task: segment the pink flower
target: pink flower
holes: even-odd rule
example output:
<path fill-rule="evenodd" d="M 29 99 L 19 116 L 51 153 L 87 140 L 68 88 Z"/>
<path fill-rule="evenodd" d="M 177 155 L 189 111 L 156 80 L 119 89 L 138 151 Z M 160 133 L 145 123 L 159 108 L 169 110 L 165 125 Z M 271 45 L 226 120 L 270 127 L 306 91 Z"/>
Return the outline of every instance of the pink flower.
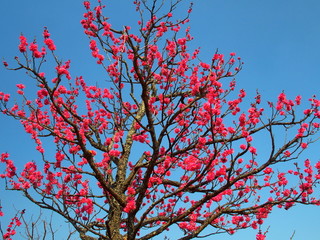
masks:
<path fill-rule="evenodd" d="M 119 157 L 121 153 L 119 150 L 110 150 L 109 153 L 110 156 Z"/>
<path fill-rule="evenodd" d="M 41 58 L 44 54 L 38 50 L 38 45 L 34 42 L 30 44 L 29 48 L 33 53 L 33 57 L 37 58 Z"/>
<path fill-rule="evenodd" d="M 246 139 L 247 142 L 251 142 L 252 140 L 252 136 L 247 136 Z"/>
<path fill-rule="evenodd" d="M 256 148 L 252 147 L 249 147 L 249 152 L 253 154 L 253 155 L 257 155 Z"/>
<path fill-rule="evenodd" d="M 83 3 L 86 9 L 89 10 L 90 8 L 90 2 L 88 1 L 84 1 Z"/>
<path fill-rule="evenodd" d="M 284 154 L 286 157 L 290 157 L 291 155 L 291 154 L 288 150 L 284 152 Z"/>
<path fill-rule="evenodd" d="M 44 40 L 44 42 L 47 46 L 49 50 L 53 51 L 56 50 L 56 46 L 54 44 L 53 40 L 49 38 L 48 38 Z"/>
<path fill-rule="evenodd" d="M 134 195 L 136 192 L 134 188 L 130 187 L 128 187 L 127 192 L 129 195 Z"/>
<path fill-rule="evenodd" d="M 17 88 L 21 89 L 21 90 L 25 88 L 26 87 L 22 84 L 17 84 L 17 86 L 16 84 Z"/>
<path fill-rule="evenodd" d="M 313 111 L 311 109 L 306 109 L 306 111 L 305 109 L 303 113 L 306 115 L 308 115 Z"/>
<path fill-rule="evenodd" d="M 19 48 L 20 52 L 26 52 L 26 47 L 28 46 L 27 39 L 22 35 L 19 37 L 20 41 Z"/>
<path fill-rule="evenodd" d="M 124 209 L 122 210 L 127 213 L 128 213 L 134 210 L 135 210 L 136 206 L 135 200 L 134 197 L 128 197 L 127 199 L 127 203 Z"/>
<path fill-rule="evenodd" d="M 46 27 L 45 26 L 43 33 L 43 37 L 45 38 L 49 38 L 50 37 L 50 33 L 48 31 Z"/>
<path fill-rule="evenodd" d="M 266 236 L 260 233 L 256 235 L 256 240 L 265 240 Z"/>
<path fill-rule="evenodd" d="M 200 65 L 202 68 L 206 69 L 210 69 L 210 65 L 206 63 L 201 62 Z"/>
<path fill-rule="evenodd" d="M 89 150 L 89 151 L 92 156 L 95 156 L 97 154 L 96 151 L 92 150 Z"/>
<path fill-rule="evenodd" d="M 297 105 L 300 105 L 301 104 L 301 100 L 302 98 L 299 94 L 297 97 L 296 95 L 295 101 Z"/>
<path fill-rule="evenodd" d="M 178 45 L 185 45 L 186 43 L 186 38 L 181 38 L 177 40 Z"/>
<path fill-rule="evenodd" d="M 308 145 L 307 143 L 301 143 L 301 148 L 305 149 L 309 146 Z"/>
<path fill-rule="evenodd" d="M 265 174 L 269 174 L 273 172 L 272 168 L 268 167 L 263 171 Z"/>
<path fill-rule="evenodd" d="M 44 78 L 45 77 L 45 73 L 42 72 L 38 74 L 41 78 Z"/>

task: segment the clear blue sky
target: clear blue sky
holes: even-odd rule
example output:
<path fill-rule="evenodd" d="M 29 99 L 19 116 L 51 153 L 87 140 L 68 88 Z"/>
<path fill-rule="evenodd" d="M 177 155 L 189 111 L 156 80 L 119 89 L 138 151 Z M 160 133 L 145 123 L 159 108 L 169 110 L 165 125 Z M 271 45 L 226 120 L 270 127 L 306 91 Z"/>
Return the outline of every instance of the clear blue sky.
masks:
<path fill-rule="evenodd" d="M 191 16 L 191 32 L 195 38 L 193 46 L 201 46 L 203 59 L 210 59 L 212 53 L 218 48 L 223 53 L 235 52 L 245 61 L 244 70 L 238 76 L 238 87 L 246 89 L 250 95 L 259 89 L 264 99 L 273 100 L 283 89 L 290 96 L 301 94 L 305 99 L 314 94 L 319 95 L 320 46 L 320 2 L 316 0 L 264 0 L 200 0 L 195 1 L 194 10 Z M 17 53 L 18 38 L 21 32 L 29 39 L 36 37 L 40 38 L 44 26 L 48 27 L 57 46 L 57 52 L 59 56 L 66 60 L 71 58 L 73 75 L 83 75 L 94 76 L 92 71 L 96 70 L 94 62 L 90 55 L 87 38 L 82 34 L 82 29 L 79 23 L 84 10 L 81 1 L 66 1 L 58 0 L 52 1 L 34 0 L 24 1 L 23 0 L 2 1 L 0 11 L 1 36 L 0 41 L 0 57 L 10 61 Z M 296 231 L 294 240 L 318 240 L 320 235 L 318 226 L 319 220 L 320 208 L 312 207 L 297 207 L 288 211 L 275 211 L 264 226 L 265 230 L 270 224 L 268 239 L 275 240 L 289 239 L 292 233 Z M 14 160 L 18 161 L 22 165 L 27 161 L 37 158 L 32 141 L 24 132 L 17 122 L 0 115 L 0 152 L 8 151 Z M 131 24 L 134 11 L 130 0 L 112 0 L 105 1 L 108 6 L 106 10 L 111 22 L 118 26 Z M 25 81 L 31 81 L 23 73 L 9 72 L 0 66 L 0 91 L 15 91 L 15 84 Z M 0 198 L 4 207 L 12 207 L 12 203 L 19 209 L 27 206 L 17 194 L 11 193 L 4 195 L 0 189 Z M 255 232 L 245 230 L 231 237 L 223 235 L 211 239 L 228 240 L 255 240 Z M 318 151 L 309 157 L 315 160 L 320 159 Z"/>

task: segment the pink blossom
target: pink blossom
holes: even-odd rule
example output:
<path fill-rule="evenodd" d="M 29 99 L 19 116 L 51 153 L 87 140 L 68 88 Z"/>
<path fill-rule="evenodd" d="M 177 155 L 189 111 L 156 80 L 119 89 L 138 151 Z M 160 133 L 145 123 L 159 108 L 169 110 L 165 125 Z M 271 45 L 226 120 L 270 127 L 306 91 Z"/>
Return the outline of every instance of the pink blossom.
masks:
<path fill-rule="evenodd" d="M 308 145 L 307 143 L 301 143 L 301 148 L 305 149 L 309 146 Z"/>
<path fill-rule="evenodd" d="M 22 34 L 19 38 L 20 40 L 19 48 L 20 52 L 26 52 L 26 48 L 28 45 L 26 37 L 25 38 Z"/>
<path fill-rule="evenodd" d="M 136 203 L 134 197 L 128 197 L 127 199 L 127 203 L 124 209 L 122 210 L 127 213 L 128 213 L 134 210 L 135 210 L 136 206 Z"/>
<path fill-rule="evenodd" d="M 44 41 L 44 42 L 47 46 L 49 50 L 53 51 L 56 50 L 56 46 L 54 44 L 53 40 L 49 38 L 46 38 Z"/>
<path fill-rule="evenodd" d="M 25 85 L 21 84 L 17 84 L 17 86 L 16 84 L 17 88 L 21 89 L 21 90 L 25 88 Z"/>
<path fill-rule="evenodd" d="M 265 240 L 266 238 L 266 236 L 260 233 L 256 235 L 256 240 Z"/>

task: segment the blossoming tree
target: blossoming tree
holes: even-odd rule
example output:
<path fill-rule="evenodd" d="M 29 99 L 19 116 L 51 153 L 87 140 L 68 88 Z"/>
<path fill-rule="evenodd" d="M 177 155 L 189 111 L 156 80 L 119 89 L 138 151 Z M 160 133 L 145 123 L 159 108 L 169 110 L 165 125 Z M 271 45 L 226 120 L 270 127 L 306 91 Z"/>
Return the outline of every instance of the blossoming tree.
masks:
<path fill-rule="evenodd" d="M 97 82 L 91 86 L 83 77 L 71 75 L 71 61 L 62 62 L 57 56 L 55 44 L 46 28 L 43 33 L 43 43 L 30 42 L 21 34 L 19 47 L 22 57 L 15 57 L 16 65 L 4 62 L 4 66 L 11 70 L 24 70 L 32 79 L 36 91 L 35 96 L 29 96 L 24 89 L 28 87 L 23 83 L 17 85 L 17 93 L 20 97 L 21 102 L 12 102 L 8 93 L 0 92 L 1 113 L 20 121 L 26 132 L 30 134 L 40 155 L 36 161 L 26 161 L 24 169 L 18 169 L 7 153 L 1 155 L 2 178 L 6 179 L 6 189 L 22 192 L 25 197 L 38 206 L 60 215 L 70 223 L 82 239 L 163 239 L 167 230 L 174 230 L 181 240 L 191 239 L 223 233 L 234 234 L 237 230 L 249 228 L 257 229 L 257 240 L 266 238 L 259 229 L 274 207 L 288 209 L 297 203 L 319 205 L 319 199 L 312 193 L 320 178 L 320 164 L 301 160 L 300 154 L 316 139 L 320 124 L 320 101 L 314 98 L 309 99 L 308 107 L 302 108 L 300 95 L 291 100 L 282 92 L 274 103 L 268 102 L 266 111 L 262 108 L 261 97 L 258 93 L 253 100 L 244 100 L 247 92 L 236 89 L 235 75 L 242 69 L 242 61 L 232 53 L 227 57 L 215 51 L 209 62 L 199 60 L 199 49 L 192 50 L 187 45 L 192 39 L 187 25 L 192 7 L 187 12 L 185 18 L 178 18 L 174 13 L 182 0 L 176 0 L 169 3 L 156 0 L 134 2 L 140 19 L 134 27 L 125 26 L 121 29 L 114 29 L 102 11 L 104 7 L 100 0 L 94 8 L 89 1 L 83 2 L 86 12 L 81 23 L 89 39 L 89 47 L 97 63 L 104 69 L 108 82 Z M 21 224 L 16 216 L 2 236 L 8 240 L 15 234 L 14 226 Z M 48 59 L 55 62 L 54 71 L 42 71 Z M 45 146 L 50 140 L 55 154 L 47 154 Z M 263 138 L 265 153 L 260 154 L 256 147 Z"/>

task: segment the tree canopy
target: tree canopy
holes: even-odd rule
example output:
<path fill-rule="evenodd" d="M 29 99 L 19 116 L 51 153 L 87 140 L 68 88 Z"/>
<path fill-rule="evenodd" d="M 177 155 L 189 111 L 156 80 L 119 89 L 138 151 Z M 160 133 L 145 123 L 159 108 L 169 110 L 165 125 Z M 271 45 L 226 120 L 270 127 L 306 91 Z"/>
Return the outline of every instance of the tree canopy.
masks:
<path fill-rule="evenodd" d="M 123 240 L 165 238 L 167 230 L 174 231 L 178 239 L 184 240 L 205 237 L 214 238 L 216 234 L 225 233 L 233 234 L 242 229 L 250 228 L 257 229 L 257 240 L 265 240 L 265 234 L 259 229 L 274 207 L 288 209 L 297 204 L 319 205 L 319 197 L 314 194 L 314 189 L 319 183 L 320 162 L 300 159 L 300 154 L 317 140 L 320 123 L 319 100 L 314 97 L 303 105 L 301 95 L 290 100 L 283 91 L 274 102 L 263 102 L 259 91 L 253 99 L 247 99 L 245 89 L 237 89 L 235 77 L 242 69 L 242 60 L 234 52 L 224 55 L 216 50 L 209 61 L 202 61 L 199 49 L 191 49 L 189 44 L 193 39 L 188 25 L 192 4 L 182 17 L 175 13 L 182 1 L 141 0 L 134 2 L 140 21 L 118 29 L 113 28 L 112 20 L 105 16 L 103 1 L 97 1 L 93 7 L 89 1 L 84 2 L 85 11 L 81 24 L 89 40 L 89 48 L 95 61 L 104 70 L 107 81 L 96 80 L 94 85 L 83 77 L 72 73 L 72 60 L 63 61 L 57 55 L 58 50 L 48 28 L 44 29 L 42 42 L 30 40 L 24 35 L 20 35 L 19 56 L 15 57 L 15 63 L 2 62 L 10 70 L 26 72 L 32 81 L 18 84 L 15 98 L 4 92 L 0 92 L 0 110 L 4 114 L 20 121 L 26 132 L 31 135 L 40 157 L 34 161 L 27 161 L 23 169 L 19 169 L 7 153 L 2 153 L 0 160 L 3 171 L 0 177 L 5 179 L 7 190 L 20 191 L 33 204 L 62 216 L 74 228 L 80 239 L 98 239 Z M 11 239 L 15 234 L 15 226 L 20 225 L 21 211 L 13 219 L 6 231 L 2 230 L 3 239 Z M 34 85 L 35 93 L 26 93 L 28 85 Z M 257 147 L 262 139 L 265 145 L 262 154 Z M 54 154 L 48 154 L 46 148 L 54 149 Z"/>

